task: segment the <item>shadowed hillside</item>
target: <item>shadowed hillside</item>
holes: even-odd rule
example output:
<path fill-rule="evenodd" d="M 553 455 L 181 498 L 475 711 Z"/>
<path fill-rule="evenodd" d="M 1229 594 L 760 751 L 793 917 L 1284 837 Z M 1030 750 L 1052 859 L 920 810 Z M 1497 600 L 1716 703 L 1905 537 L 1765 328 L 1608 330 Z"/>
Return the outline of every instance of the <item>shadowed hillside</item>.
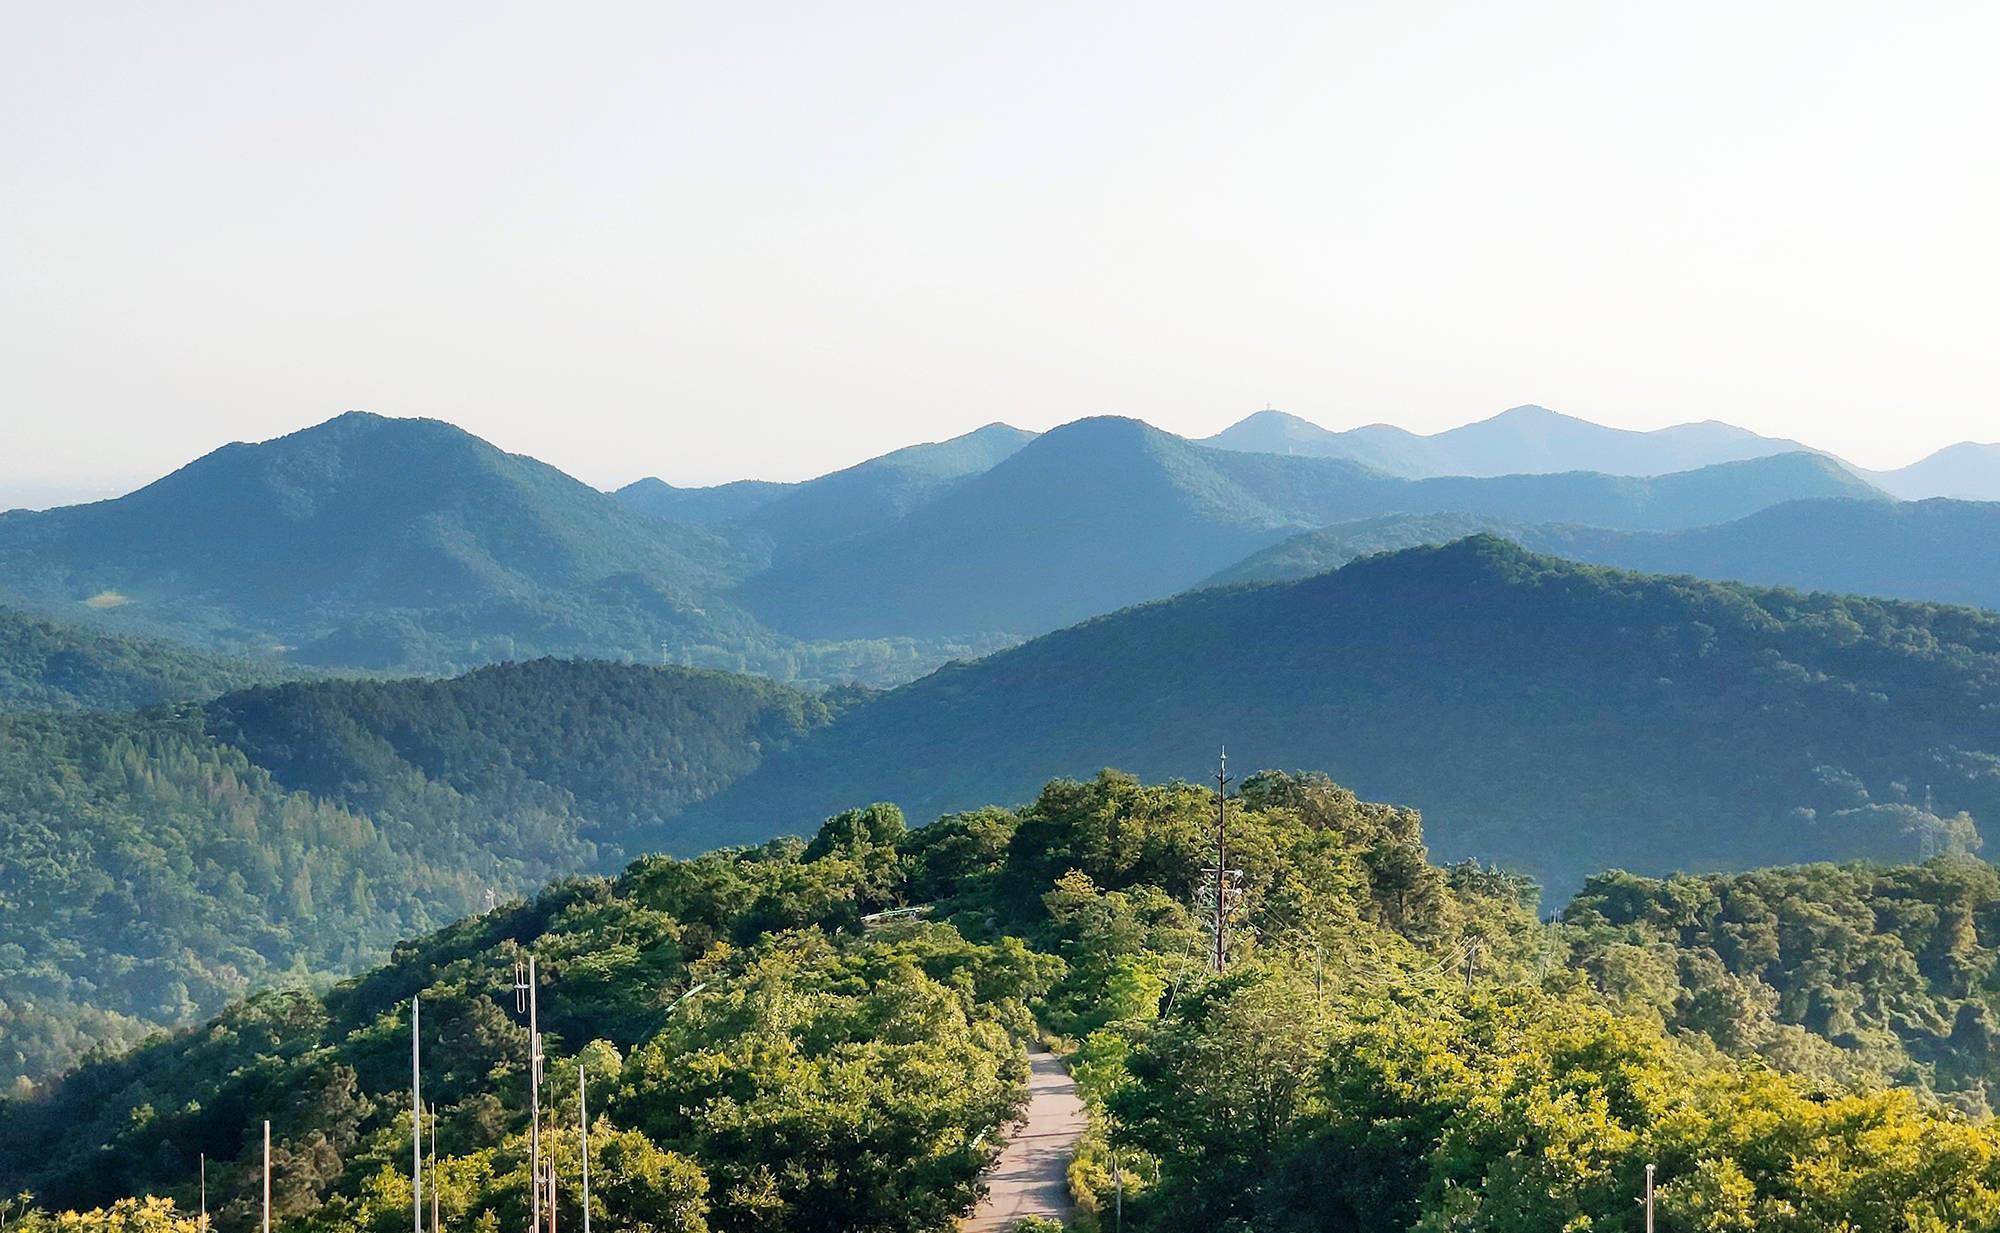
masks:
<path fill-rule="evenodd" d="M 1086 623 L 969 665 L 951 667 L 854 710 L 815 740 L 771 762 L 683 820 L 683 844 L 751 838 L 861 793 L 898 801 L 920 818 L 976 804 L 1021 799 L 1049 767 L 1078 775 L 1119 764 L 1156 776 L 1205 774 L 1223 743 L 1258 764 L 1328 768 L 1369 795 L 1406 799 L 1423 808 L 1444 853 L 1503 861 L 1566 889 L 1597 868 L 1726 868 L 1813 858 L 1906 856 L 1963 837 L 1951 814 L 2000 818 L 2000 617 L 1965 609 L 1798 594 L 1614 572 L 1532 555 L 1499 539 L 1477 538 L 1375 558 L 1306 581 L 1197 592 Z M 1930 784 L 1942 819 L 1918 808 Z"/>
<path fill-rule="evenodd" d="M 560 876 L 602 869 L 622 859 L 635 832 L 657 835 L 665 821 L 829 720 L 828 702 L 761 680 L 713 672 L 581 662 L 543 662 L 490 668 L 455 681 L 319 681 L 248 690 L 206 704 L 125 715 L 0 715 L 0 1089 L 18 1077 L 46 1078 L 98 1043 L 118 1044 L 213 1012 L 228 999 L 277 983 L 350 972 L 398 940 L 483 908 L 488 892 L 509 896 Z"/>
<path fill-rule="evenodd" d="M 1730 522 L 1675 532 L 1635 533 L 1572 525 L 1529 524 L 1472 515 L 1401 515 L 1334 525 L 1298 535 L 1253 555 L 1208 579 L 1207 584 L 1299 578 L 1332 570 L 1368 553 L 1444 542 L 1481 531 L 1499 534 L 1537 552 L 1653 573 L 1685 573 L 1705 578 L 1850 594 L 1864 594 L 2000 608 L 2000 503 L 1936 500 L 1902 503 L 1835 499 L 1785 503 Z"/>

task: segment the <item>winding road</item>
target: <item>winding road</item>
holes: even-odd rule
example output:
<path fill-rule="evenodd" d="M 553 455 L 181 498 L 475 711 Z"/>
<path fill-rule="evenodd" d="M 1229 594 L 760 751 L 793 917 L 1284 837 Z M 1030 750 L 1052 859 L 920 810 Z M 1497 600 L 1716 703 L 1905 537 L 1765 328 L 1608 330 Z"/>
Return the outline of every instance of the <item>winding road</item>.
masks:
<path fill-rule="evenodd" d="M 1086 1124 L 1085 1110 L 1073 1080 L 1054 1053 L 1037 1052 L 1030 1055 L 1031 1076 L 1029 1102 L 1023 1120 L 1015 1126 L 1000 1155 L 983 1177 L 987 1191 L 971 1215 L 960 1222 L 961 1233 L 1004 1233 L 1023 1217 L 1036 1216 L 1066 1222 L 1072 1211 L 1066 1171 Z"/>

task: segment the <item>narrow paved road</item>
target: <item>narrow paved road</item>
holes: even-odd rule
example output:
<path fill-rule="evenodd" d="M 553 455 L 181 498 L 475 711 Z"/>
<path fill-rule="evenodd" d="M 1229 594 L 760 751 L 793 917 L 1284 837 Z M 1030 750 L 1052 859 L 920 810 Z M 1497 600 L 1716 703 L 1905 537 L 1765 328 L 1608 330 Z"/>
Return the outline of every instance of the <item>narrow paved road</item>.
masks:
<path fill-rule="evenodd" d="M 1072 1212 L 1066 1170 L 1086 1124 L 1085 1111 L 1073 1081 L 1055 1055 L 1045 1052 L 1031 1053 L 1030 1098 L 1023 1121 L 1013 1128 L 1001 1154 L 984 1176 L 988 1191 L 970 1216 L 960 1223 L 963 1233 L 1003 1233 L 1025 1216 L 1037 1216 L 1066 1221 Z"/>

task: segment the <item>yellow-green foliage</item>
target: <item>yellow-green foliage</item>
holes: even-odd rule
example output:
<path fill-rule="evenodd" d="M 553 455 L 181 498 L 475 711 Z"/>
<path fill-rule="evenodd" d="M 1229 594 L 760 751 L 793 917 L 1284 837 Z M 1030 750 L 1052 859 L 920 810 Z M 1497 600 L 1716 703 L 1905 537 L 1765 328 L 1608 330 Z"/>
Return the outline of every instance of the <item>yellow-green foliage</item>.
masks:
<path fill-rule="evenodd" d="M 1541 1233 L 1634 1233 L 1645 1165 L 1655 1164 L 1663 1233 L 1943 1233 L 2000 1227 L 2000 1130 L 1821 1062 L 1844 1047 L 1793 1022 L 1751 1052 L 1635 1004 L 1689 986 L 1675 937 L 1642 931 L 1606 938 L 1585 972 L 1568 971 L 1524 884 L 1488 869 L 1430 864 L 1414 813 L 1360 802 L 1320 777 L 1257 775 L 1229 802 L 1232 864 L 1244 870 L 1222 977 L 1213 974 L 1197 896 L 1211 858 L 1213 794 L 1106 773 L 1089 782 L 1055 782 L 1028 808 L 959 816 L 913 835 L 881 804 L 834 817 L 813 838 L 682 861 L 647 858 L 614 881 L 577 881 L 399 950 L 392 964 L 320 997 L 302 991 L 251 1000 L 201 1031 L 84 1068 L 45 1102 L 0 1105 L 0 1183 L 28 1182 L 49 1208 L 106 1209 L 149 1190 L 187 1203 L 193 1151 L 209 1152 L 212 1190 L 225 1228 L 254 1222 L 254 1117 L 273 1111 L 279 1233 L 396 1233 L 408 1218 L 407 999 L 425 997 L 428 1090 L 440 1107 L 438 1194 L 448 1228 L 495 1233 L 525 1221 L 524 1029 L 512 1010 L 511 965 L 529 951 L 542 968 L 561 1223 L 578 1227 L 575 1087 L 581 1066 L 592 1107 L 593 1224 L 674 1233 L 922 1233 L 951 1227 L 1023 1093 L 1029 1012 L 1065 1039 L 1091 1122 L 1069 1171 L 1082 1222 L 1102 1228 L 1121 1179 L 1132 1233 Z M 1870 1010 L 1850 970 L 1812 977 L 1829 1007 Z M 1958 941 L 1934 954 L 1945 975 L 1975 973 L 1965 928 L 1918 933 Z M 922 902 L 924 919 L 869 929 L 866 913 Z"/>

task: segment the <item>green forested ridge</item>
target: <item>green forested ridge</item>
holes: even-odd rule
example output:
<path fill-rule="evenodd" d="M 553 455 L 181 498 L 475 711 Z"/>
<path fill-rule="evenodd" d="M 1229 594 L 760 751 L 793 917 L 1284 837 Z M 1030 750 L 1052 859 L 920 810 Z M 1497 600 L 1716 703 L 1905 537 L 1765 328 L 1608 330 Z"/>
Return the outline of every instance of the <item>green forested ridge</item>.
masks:
<path fill-rule="evenodd" d="M 1137 602 L 1172 594 L 1299 529 L 1384 513 L 1462 511 L 1517 521 L 1565 521 L 1620 528 L 1680 528 L 1739 516 L 1780 501 L 1815 496 L 1884 497 L 1836 464 L 1814 455 L 1790 454 L 1645 479 L 1586 473 L 1403 480 L 1344 459 L 1244 453 L 1205 447 L 1130 419 L 1098 417 L 1057 428 L 891 525 L 748 578 L 736 594 L 774 628 L 802 637 L 936 636 L 971 631 L 1042 632 Z"/>
<path fill-rule="evenodd" d="M 1935 1090 L 1984 1114 L 2000 1095 L 2000 962 L 2000 875 L 1984 861 L 1946 858 L 1911 867 L 1820 865 L 1660 879 L 1611 872 L 1591 878 L 1563 915 L 1571 963 L 1632 1013 L 1659 1017 L 1671 1028 L 1704 1034 L 1738 1053 L 1761 1055 L 1790 1066 L 1810 1064 L 1812 1036 L 1843 1048 L 1842 1063 L 1874 1071 L 1901 1085 Z"/>
<path fill-rule="evenodd" d="M 729 584 L 756 566 L 756 553 L 708 528 L 651 519 L 547 465 L 497 448 L 446 423 L 351 413 L 269 442 L 228 445 L 125 497 L 80 506 L 0 514 L 0 596 L 127 633 L 160 635 L 310 666 L 435 673 L 550 654 L 676 662 L 810 680 L 902 680 L 989 643 L 901 638 L 806 644 L 767 630 L 725 596 Z"/>
<path fill-rule="evenodd" d="M 1734 869 L 1818 859 L 1914 859 L 1930 844 L 1970 843 L 1970 822 L 2000 817 L 2000 617 L 1968 609 L 1797 593 L 1630 574 L 1537 557 L 1499 539 L 1482 538 L 1360 561 L 1336 573 L 1293 583 L 1202 591 L 1104 617 L 886 693 L 698 807 L 684 820 L 684 843 L 753 838 L 861 795 L 893 798 L 918 818 L 1028 795 L 1047 770 L 1086 775 L 1102 765 L 1130 766 L 1149 776 L 1199 775 L 1222 743 L 1265 765 L 1322 767 L 1369 796 L 1408 801 L 1424 809 L 1439 850 L 1524 868 L 1563 893 L 1600 869 Z"/>
<path fill-rule="evenodd" d="M 489 668 L 455 681 L 314 681 L 251 689 L 206 704 L 140 714 L 0 717 L 0 1084 L 49 1076 L 95 1042 L 122 1044 L 157 1026 L 179 1024 L 276 980 L 346 973 L 398 940 L 483 907 L 488 890 L 510 896 L 560 875 L 608 868 L 639 842 L 656 842 L 663 822 L 826 720 L 834 703 L 764 681 L 705 671 L 580 662 L 542 662 Z"/>
<path fill-rule="evenodd" d="M 1124 1219 L 1133 1230 L 1636 1230 L 1643 1165 L 1658 1164 L 1663 1228 L 1682 1233 L 1974 1230 L 2000 1221 L 2000 1131 L 1855 1076 L 1731 1059 L 1712 1042 L 1624 1012 L 1563 962 L 1523 882 L 1483 867 L 1430 864 L 1414 812 L 1361 802 L 1321 777 L 1256 774 L 1231 801 L 1232 866 L 1243 870 L 1226 978 L 1210 976 L 1197 894 L 1212 854 L 1213 794 L 1106 773 L 1089 782 L 1056 781 L 1022 810 L 981 809 L 911 832 L 887 805 L 837 814 L 813 837 L 682 861 L 648 857 L 614 880 L 577 880 L 399 949 L 389 965 L 327 993 L 265 994 L 199 1029 L 84 1068 L 39 1100 L 0 1107 L 0 1184 L 28 1187 L 44 1207 L 169 1212 L 120 1202 L 143 1192 L 191 1202 L 196 1153 L 209 1153 L 211 1202 L 225 1229 L 253 1223 L 257 1120 L 272 1116 L 279 1228 L 396 1230 L 409 1221 L 408 998 L 424 997 L 426 1081 L 440 1108 L 441 1199 L 447 1227 L 517 1227 L 523 1217 L 525 1028 L 513 1010 L 512 964 L 525 950 L 539 961 L 564 1225 L 578 1224 L 573 1093 L 580 1064 L 591 1088 L 593 1217 L 608 1228 L 907 1231 L 948 1228 L 1023 1081 L 1017 1041 L 1033 1014 L 1077 1044 L 1072 1062 L 1095 1118 L 1070 1174 L 1087 1223 L 1107 1220 L 1114 1159 L 1123 1172 Z M 865 931 L 862 912 L 920 901 L 929 918 Z"/>
<path fill-rule="evenodd" d="M 818 697 L 765 680 L 699 669 L 650 668 L 601 662 L 544 660 L 486 668 L 449 680 L 309 682 L 235 692 L 203 706 L 205 726 L 214 739 L 238 748 L 285 786 L 372 812 L 412 812 L 436 819 L 452 812 L 495 814 L 527 809 L 575 815 L 580 833 L 616 861 L 691 802 L 710 795 L 755 767 L 768 752 L 787 747 L 830 720 L 846 694 Z"/>
<path fill-rule="evenodd" d="M 1530 524 L 1467 514 L 1397 515 L 1334 525 L 1295 536 L 1255 554 L 1208 578 L 1207 585 L 1300 578 L 1331 570 L 1369 553 L 1444 542 L 1481 531 L 1501 535 L 1534 551 L 1579 561 L 1655 573 L 1671 573 L 1800 589 L 1956 603 L 2000 610 L 2000 503 L 1941 500 L 1896 503 L 1831 499 L 1784 503 L 1732 521 L 1672 532 L 1623 532 L 1578 525 Z"/>
<path fill-rule="evenodd" d="M 126 709 L 164 702 L 208 698 L 227 689 L 278 679 L 291 673 L 279 665 L 205 653 L 163 641 L 112 635 L 78 625 L 55 622 L 0 606 L 0 711 Z"/>

